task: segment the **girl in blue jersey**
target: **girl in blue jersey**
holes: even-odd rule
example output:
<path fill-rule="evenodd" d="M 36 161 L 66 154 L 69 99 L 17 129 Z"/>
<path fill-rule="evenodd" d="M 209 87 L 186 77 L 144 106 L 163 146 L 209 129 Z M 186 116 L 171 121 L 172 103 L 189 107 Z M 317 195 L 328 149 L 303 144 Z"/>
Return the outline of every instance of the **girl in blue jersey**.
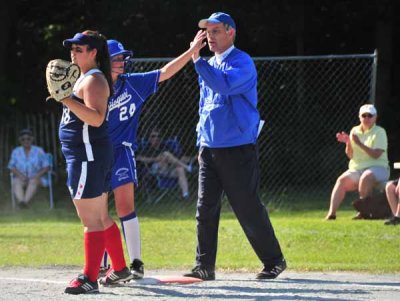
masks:
<path fill-rule="evenodd" d="M 72 281 L 64 291 L 69 294 L 78 294 L 98 292 L 97 278 L 102 257 L 105 249 L 109 253 L 112 260 L 113 268 L 100 282 L 105 285 L 131 280 L 132 275 L 126 266 L 119 229 L 108 213 L 107 200 L 112 162 L 112 146 L 108 136 L 105 118 L 107 110 L 107 99 L 113 92 L 109 56 L 106 38 L 94 30 L 76 34 L 73 38 L 64 41 L 63 45 L 70 49 L 72 62 L 80 67 L 81 75 L 75 85 L 71 96 L 63 99 L 63 115 L 60 123 L 59 134 L 63 153 L 66 159 L 68 176 L 67 183 L 72 198 L 78 214 L 84 226 L 85 265 L 82 274 Z"/>
<path fill-rule="evenodd" d="M 134 152 L 137 148 L 136 141 L 136 136 L 140 113 L 143 105 L 148 97 L 157 91 L 158 83 L 168 79 L 185 66 L 195 51 L 199 51 L 204 46 L 205 32 L 199 31 L 188 50 L 159 70 L 143 73 L 134 73 L 124 74 L 125 59 L 132 55 L 131 51 L 125 50 L 122 44 L 115 40 L 108 40 L 108 46 L 111 59 L 112 73 L 112 78 L 114 85 L 114 94 L 108 101 L 108 114 L 109 132 L 112 142 L 114 154 L 114 164 L 112 170 L 111 183 L 114 194 L 117 213 L 121 221 L 128 252 L 131 262 L 131 271 L 136 279 L 142 278 L 144 274 L 143 264 L 141 257 L 139 222 L 135 212 L 134 199 L 134 188 L 137 183 L 135 156 Z M 107 266 L 104 260 L 103 265 Z"/>

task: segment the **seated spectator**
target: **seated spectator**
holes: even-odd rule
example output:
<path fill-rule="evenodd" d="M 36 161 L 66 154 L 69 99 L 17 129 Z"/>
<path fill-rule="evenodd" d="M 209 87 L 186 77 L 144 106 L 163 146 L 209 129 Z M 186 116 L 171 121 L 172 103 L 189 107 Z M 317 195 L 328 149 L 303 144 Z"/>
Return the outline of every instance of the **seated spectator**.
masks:
<path fill-rule="evenodd" d="M 47 173 L 49 169 L 49 163 L 42 148 L 39 147 L 32 144 L 34 139 L 32 131 L 28 129 L 24 129 L 19 133 L 19 137 L 18 139 L 21 144 L 21 146 L 15 148 L 12 152 L 8 167 L 13 175 L 13 192 L 18 202 L 18 206 L 21 208 L 28 208 L 29 203 L 36 192 L 38 186 L 41 181 L 41 177 Z"/>
<path fill-rule="evenodd" d="M 345 153 L 350 160 L 348 170 L 339 176 L 333 189 L 331 196 L 329 212 L 326 217 L 327 221 L 336 219 L 336 211 L 344 199 L 347 192 L 352 191 L 358 191 L 360 200 L 368 198 L 372 193 L 375 186 L 379 183 L 383 183 L 388 180 L 390 173 L 388 164 L 387 147 L 387 138 L 386 131 L 381 127 L 376 125 L 377 113 L 376 109 L 372 104 L 367 104 L 360 107 L 359 114 L 360 124 L 352 128 L 350 135 L 344 132 L 337 133 L 336 136 L 338 141 L 346 145 Z M 354 219 L 360 219 L 364 218 L 359 212 Z"/>
<path fill-rule="evenodd" d="M 390 219 L 386 220 L 384 224 L 387 225 L 396 225 L 400 224 L 400 188 L 399 180 L 395 181 L 391 181 L 387 183 L 385 188 L 386 194 L 387 199 L 393 215 Z"/>
<path fill-rule="evenodd" d="M 161 131 L 155 127 L 150 134 L 148 143 L 138 151 L 137 161 L 142 162 L 148 167 L 152 175 L 170 178 L 177 178 L 179 186 L 182 192 L 182 197 L 186 200 L 189 196 L 188 184 L 186 172 L 192 172 L 192 166 L 188 162 L 184 162 L 181 158 L 177 158 L 178 154 L 171 148 L 173 147 L 161 139 Z"/>

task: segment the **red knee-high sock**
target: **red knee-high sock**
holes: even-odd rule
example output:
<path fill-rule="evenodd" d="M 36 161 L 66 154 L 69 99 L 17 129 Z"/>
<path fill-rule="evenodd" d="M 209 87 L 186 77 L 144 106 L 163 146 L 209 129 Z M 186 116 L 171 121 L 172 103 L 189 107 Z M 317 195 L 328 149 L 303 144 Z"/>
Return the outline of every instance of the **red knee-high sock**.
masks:
<path fill-rule="evenodd" d="M 94 232 L 84 232 L 85 264 L 83 273 L 93 282 L 97 281 L 97 277 L 99 272 L 100 265 L 103 255 L 105 248 L 105 231 L 98 231 Z"/>
<path fill-rule="evenodd" d="M 115 271 L 119 271 L 123 269 L 126 265 L 122 244 L 121 238 L 121 234 L 117 225 L 114 222 L 113 225 L 108 228 L 104 231 L 105 233 L 105 247 L 107 251 L 110 256 L 112 262 L 112 266 Z"/>

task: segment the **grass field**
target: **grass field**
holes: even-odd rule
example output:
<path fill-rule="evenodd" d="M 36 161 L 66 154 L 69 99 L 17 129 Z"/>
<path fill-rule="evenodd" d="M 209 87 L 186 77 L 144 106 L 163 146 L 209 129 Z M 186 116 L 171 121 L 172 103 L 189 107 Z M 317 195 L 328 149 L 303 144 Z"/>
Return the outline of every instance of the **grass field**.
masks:
<path fill-rule="evenodd" d="M 289 270 L 298 271 L 356 271 L 376 273 L 400 272 L 400 262 L 398 258 L 400 247 L 400 227 L 384 226 L 383 221 L 351 220 L 354 212 L 349 205 L 341 207 L 337 221 L 325 221 L 326 204 L 296 203 L 296 206 L 271 206 L 270 217 L 288 263 Z M 82 227 L 71 204 L 67 201 L 57 204 L 57 209 L 49 210 L 45 201 L 37 200 L 30 210 L 12 212 L 6 205 L 0 214 L 0 266 L 50 266 L 54 265 L 81 266 L 83 261 Z M 172 269 L 184 269 L 192 267 L 195 253 L 195 234 L 194 203 L 179 210 L 167 210 L 163 208 L 149 210 L 139 213 L 141 226 L 143 259 L 147 269 L 167 268 Z M 256 271 L 261 267 L 259 262 L 246 239 L 236 219 L 228 208 L 224 206 L 220 226 L 217 268 L 221 270 L 235 270 Z"/>

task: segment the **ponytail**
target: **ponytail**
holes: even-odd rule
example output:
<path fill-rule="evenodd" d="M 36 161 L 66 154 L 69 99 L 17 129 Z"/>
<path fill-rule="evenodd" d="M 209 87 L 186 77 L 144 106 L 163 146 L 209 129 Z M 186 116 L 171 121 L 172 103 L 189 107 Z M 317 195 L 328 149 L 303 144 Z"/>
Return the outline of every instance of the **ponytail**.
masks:
<path fill-rule="evenodd" d="M 96 62 L 99 68 L 103 73 L 107 81 L 109 87 L 110 95 L 111 97 L 114 93 L 113 89 L 113 85 L 111 71 L 111 64 L 110 59 L 106 37 L 97 31 L 87 30 L 82 33 L 89 36 L 95 40 L 94 46 L 88 45 L 89 49 L 93 49 L 93 48 L 97 49 Z"/>

